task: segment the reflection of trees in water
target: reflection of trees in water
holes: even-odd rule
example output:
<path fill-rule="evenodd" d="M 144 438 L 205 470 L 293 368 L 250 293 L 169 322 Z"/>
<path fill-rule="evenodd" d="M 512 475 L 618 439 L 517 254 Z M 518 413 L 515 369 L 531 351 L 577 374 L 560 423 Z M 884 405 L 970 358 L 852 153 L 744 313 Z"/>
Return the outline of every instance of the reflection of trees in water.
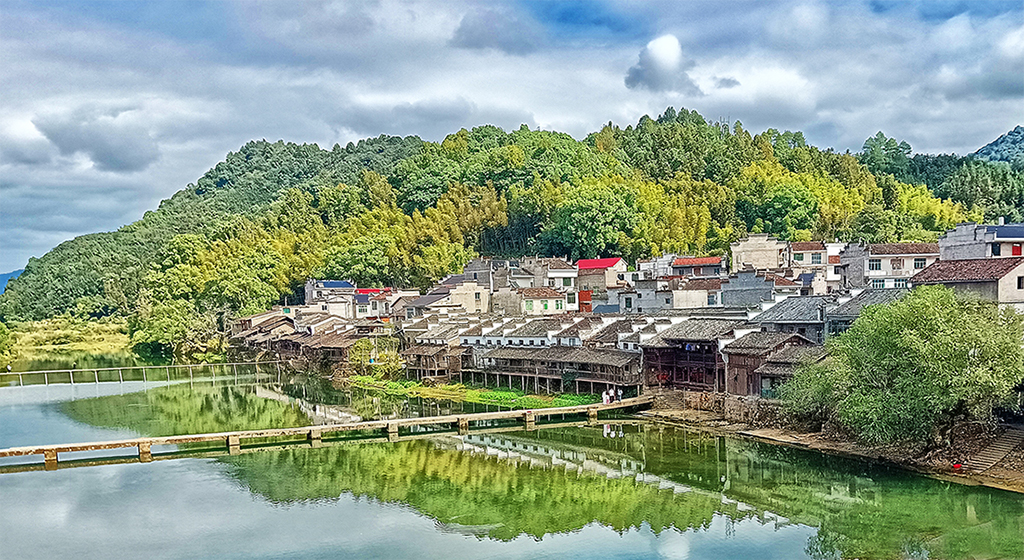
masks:
<path fill-rule="evenodd" d="M 451 530 L 502 540 L 525 534 L 538 539 L 546 534 L 572 531 L 595 521 L 620 532 L 647 523 L 655 530 L 707 527 L 715 515 L 774 523 L 773 513 L 783 517 L 782 523 L 799 523 L 819 528 L 806 547 L 812 558 L 916 558 L 925 549 L 929 558 L 1024 558 L 1024 500 L 1016 494 L 946 483 L 807 451 L 656 426 L 624 426 L 622 437 L 604 437 L 603 427 L 543 429 L 514 435 L 488 435 L 517 453 L 536 457 L 540 463 L 514 462 L 467 451 L 462 441 L 452 437 L 389 444 L 347 444 L 318 449 L 291 449 L 226 458 L 237 478 L 253 491 L 276 503 L 332 499 L 344 493 L 408 504 Z M 306 424 L 306 418 L 286 404 L 258 398 L 248 388 L 170 386 L 132 394 L 71 401 L 61 407 L 72 418 L 98 426 L 128 428 L 149 435 L 208 432 Z M 367 391 L 352 391 L 346 398 L 361 417 L 406 415 L 415 403 Z M 612 478 L 594 471 L 576 471 L 554 466 L 553 452 L 579 457 L 627 476 Z M 695 491 L 674 493 L 627 475 L 634 469 Z M 338 398 L 338 390 L 314 383 L 305 387 L 327 398 Z"/>

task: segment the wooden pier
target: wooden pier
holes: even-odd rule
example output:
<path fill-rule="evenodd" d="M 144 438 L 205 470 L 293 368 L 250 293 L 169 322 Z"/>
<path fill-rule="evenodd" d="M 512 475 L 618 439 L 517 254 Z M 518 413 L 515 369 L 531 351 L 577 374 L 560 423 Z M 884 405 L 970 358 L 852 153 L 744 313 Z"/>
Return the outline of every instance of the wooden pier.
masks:
<path fill-rule="evenodd" d="M 111 441 L 19 447 L 0 449 L 0 458 L 8 457 L 42 455 L 47 469 L 56 469 L 59 462 L 59 453 L 131 448 L 137 448 L 139 462 L 153 461 L 153 446 L 209 442 L 219 442 L 227 447 L 229 453 L 241 453 L 244 441 L 258 438 L 303 438 L 314 447 L 321 446 L 325 435 L 344 432 L 365 431 L 380 431 L 390 442 L 399 440 L 399 429 L 416 426 L 446 425 L 462 434 L 469 433 L 471 422 L 502 420 L 520 420 L 527 429 L 534 429 L 538 418 L 572 414 L 587 414 L 587 422 L 597 422 L 599 413 L 603 412 L 648 406 L 654 401 L 654 396 L 640 396 L 609 404 L 597 404 L 527 410 L 518 410 L 398 419 L 366 421 L 352 423 L 213 433 L 139 438 Z"/>

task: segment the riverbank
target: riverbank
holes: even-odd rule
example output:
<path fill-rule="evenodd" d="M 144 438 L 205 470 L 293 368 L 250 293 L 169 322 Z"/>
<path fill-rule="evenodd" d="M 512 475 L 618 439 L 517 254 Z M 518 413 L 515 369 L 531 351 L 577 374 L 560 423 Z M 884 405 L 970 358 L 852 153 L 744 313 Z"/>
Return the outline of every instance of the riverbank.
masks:
<path fill-rule="evenodd" d="M 435 386 L 427 386 L 415 381 L 393 381 L 358 375 L 343 378 L 343 381 L 353 387 L 380 391 L 388 395 L 434 399 L 442 399 L 505 407 L 515 409 L 533 409 L 570 406 L 601 403 L 599 395 L 585 394 L 538 395 L 529 394 L 513 389 L 491 389 L 467 386 L 462 384 L 451 384 Z"/>
<path fill-rule="evenodd" d="M 1024 494 L 1024 444 L 1017 447 L 998 463 L 981 474 L 955 469 L 952 465 L 961 464 L 993 442 L 998 434 L 960 434 L 963 442 L 952 448 L 922 454 L 918 449 L 907 446 L 870 446 L 818 432 L 803 432 L 789 428 L 759 428 L 743 422 L 730 421 L 722 414 L 710 411 L 680 408 L 658 408 L 637 414 L 641 418 L 673 425 L 759 440 L 775 444 L 817 451 L 823 453 L 890 465 L 936 478 L 969 485 L 981 485 Z M 969 431 L 970 427 L 961 427 L 962 431 Z"/>

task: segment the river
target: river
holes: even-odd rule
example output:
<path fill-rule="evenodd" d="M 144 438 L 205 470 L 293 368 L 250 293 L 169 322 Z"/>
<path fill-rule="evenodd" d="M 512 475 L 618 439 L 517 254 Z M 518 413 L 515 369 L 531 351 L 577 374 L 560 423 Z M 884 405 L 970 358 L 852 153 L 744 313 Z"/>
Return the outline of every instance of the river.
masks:
<path fill-rule="evenodd" d="M 449 432 L 401 442 L 331 442 L 322 448 L 279 447 L 233 456 L 180 459 L 27 472 L 9 472 L 23 458 L 0 461 L 0 519 L 0 558 L 381 558 L 500 558 L 833 559 L 844 558 L 911 559 L 1024 558 L 1024 498 L 1019 494 L 949 483 L 848 459 L 631 420 L 610 420 L 603 424 L 459 435 Z M 364 391 L 340 391 L 312 379 L 264 388 L 135 382 L 0 388 L 0 447 L 309 424 L 315 420 L 294 396 L 317 404 L 317 414 L 345 413 L 365 418 L 440 414 L 483 406 L 393 398 Z"/>

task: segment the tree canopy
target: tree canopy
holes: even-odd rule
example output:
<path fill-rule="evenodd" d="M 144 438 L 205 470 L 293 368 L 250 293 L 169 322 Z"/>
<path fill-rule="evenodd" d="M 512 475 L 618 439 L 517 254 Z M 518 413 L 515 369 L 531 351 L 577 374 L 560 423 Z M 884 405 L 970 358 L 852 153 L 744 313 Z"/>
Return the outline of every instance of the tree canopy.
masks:
<path fill-rule="evenodd" d="M 868 443 L 886 443 L 902 441 L 932 442 L 947 436 L 953 421 L 960 419 L 989 419 L 998 406 L 1014 406 L 1012 389 L 1024 380 L 1024 350 L 1021 346 L 1024 317 L 990 302 L 959 297 L 950 289 L 940 286 L 924 286 L 894 303 L 868 307 L 845 334 L 828 341 L 829 359 L 801 370 L 783 388 L 783 396 L 793 413 L 825 422 L 832 421 Z"/>

